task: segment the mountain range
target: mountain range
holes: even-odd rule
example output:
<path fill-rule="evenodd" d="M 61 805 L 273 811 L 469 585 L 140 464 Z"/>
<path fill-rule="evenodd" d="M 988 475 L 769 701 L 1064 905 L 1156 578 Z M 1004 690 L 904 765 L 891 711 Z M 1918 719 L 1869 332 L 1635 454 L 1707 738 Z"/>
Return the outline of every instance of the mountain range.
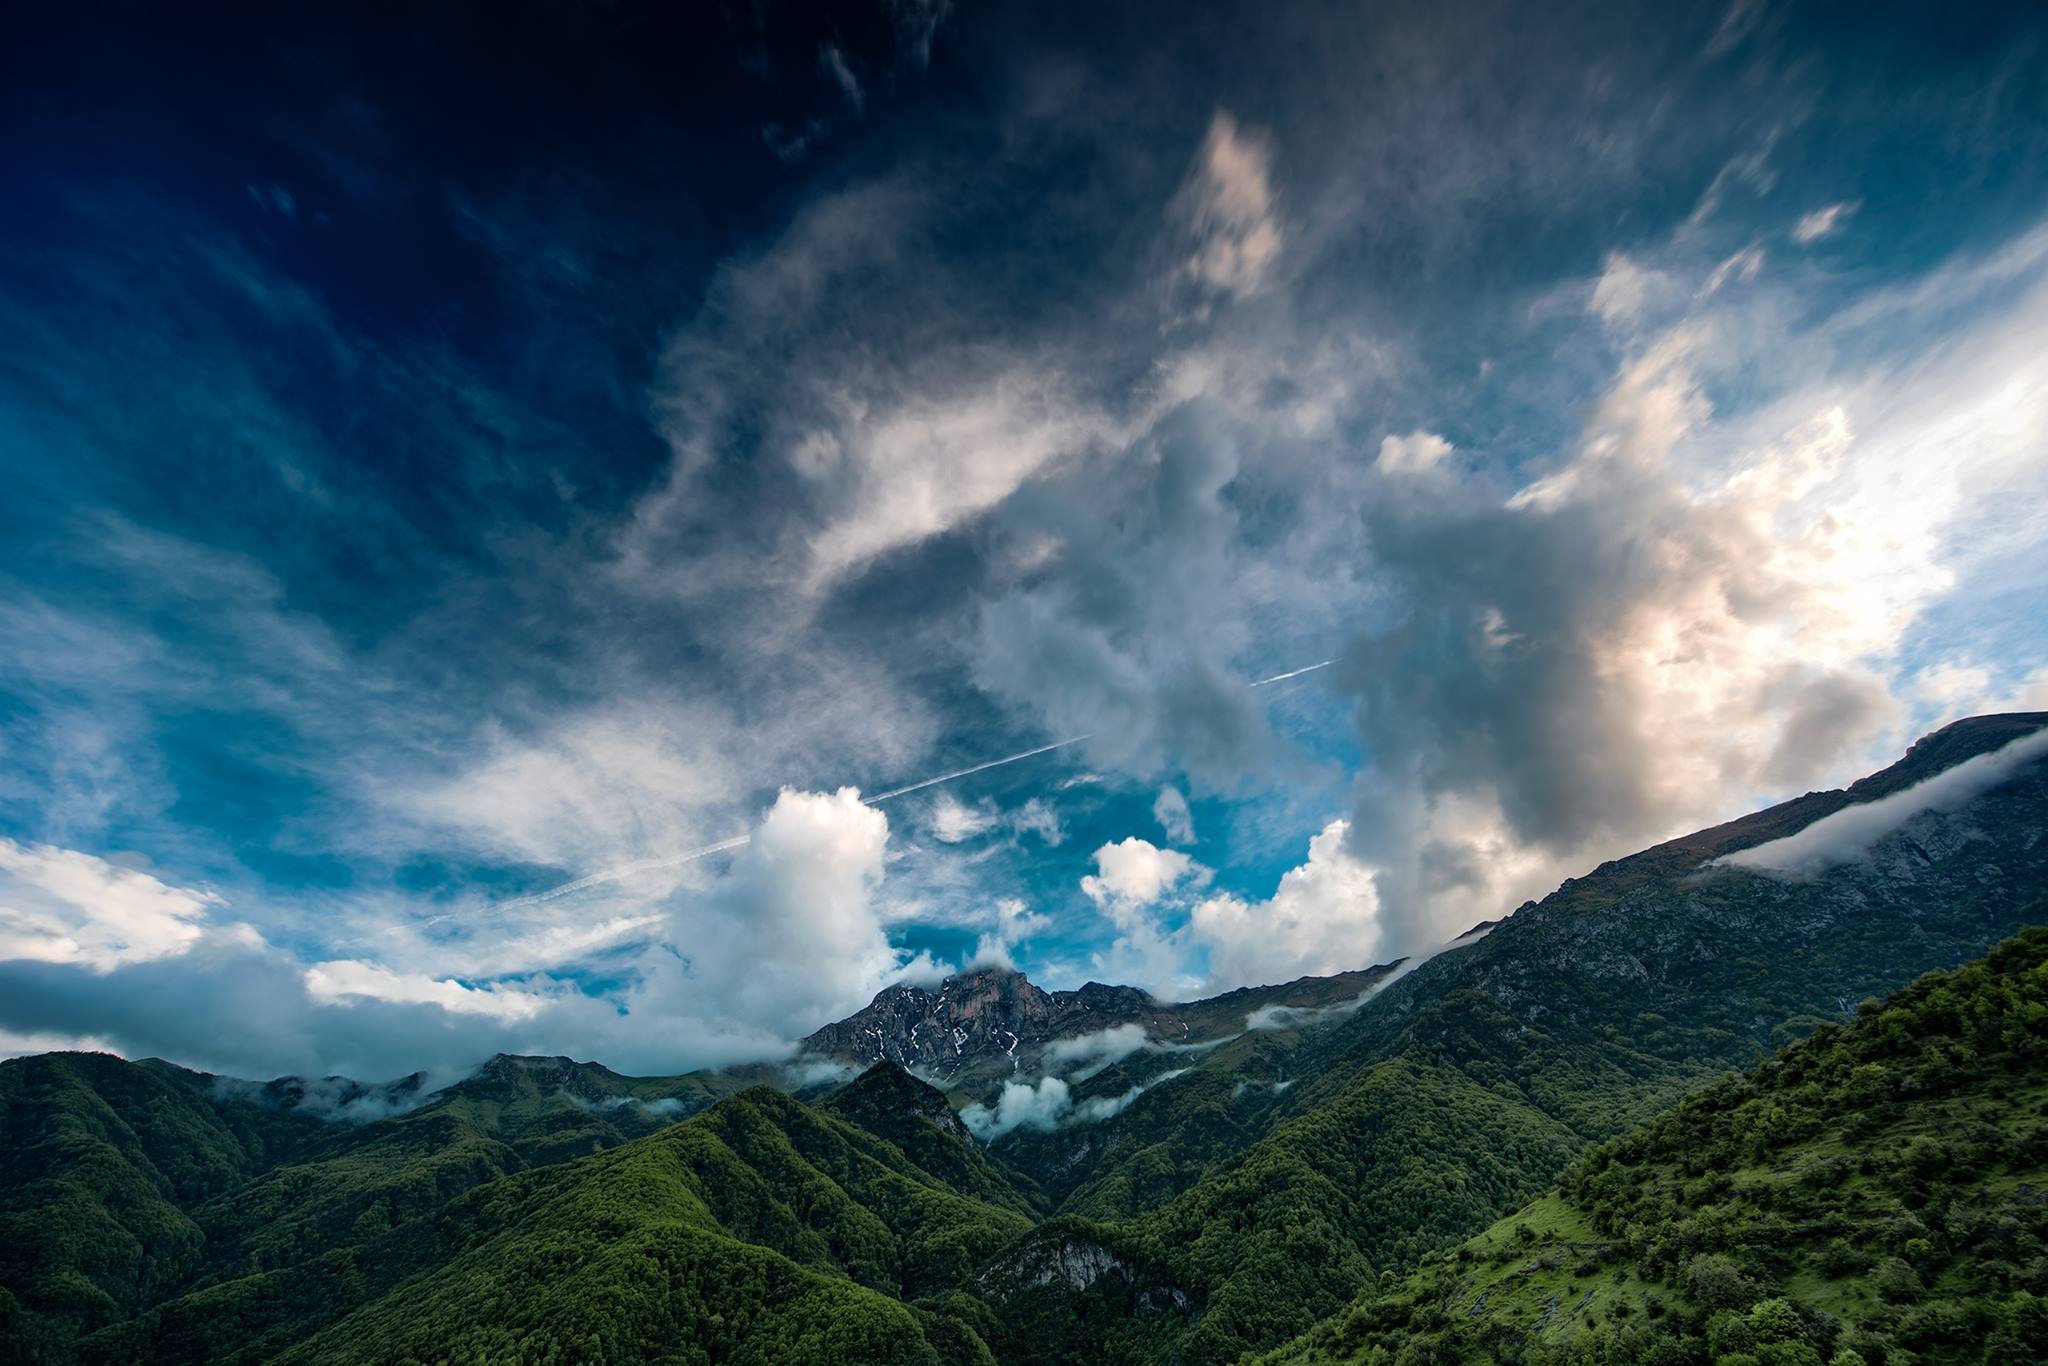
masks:
<path fill-rule="evenodd" d="M 160 1061 L 53 1053 L 0 1063 L 0 1361 L 121 1361 L 1234 1362 L 1271 1352 L 1275 1361 L 1950 1361 L 2043 1359 L 2048 1288 L 2040 1051 L 2048 1036 L 2048 921 L 2048 714 L 1976 717 L 1929 735 L 1885 771 L 1612 861 L 1420 958 L 1179 1004 L 1114 984 L 1049 992 L 1000 967 L 887 989 L 862 1011 L 810 1034 L 796 1062 L 647 1079 L 564 1058 L 494 1057 L 457 1085 L 217 1078 Z"/>

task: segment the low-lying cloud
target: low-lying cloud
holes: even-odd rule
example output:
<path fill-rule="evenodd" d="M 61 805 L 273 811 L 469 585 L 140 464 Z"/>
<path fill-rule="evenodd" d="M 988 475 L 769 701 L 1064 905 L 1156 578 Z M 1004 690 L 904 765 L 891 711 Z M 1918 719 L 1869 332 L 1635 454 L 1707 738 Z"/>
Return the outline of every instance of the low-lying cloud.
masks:
<path fill-rule="evenodd" d="M 1056 1076 L 1043 1077 L 1035 1083 L 1006 1082 L 993 1108 L 979 1102 L 964 1108 L 959 1115 L 970 1131 L 984 1142 L 992 1142 L 1019 1128 L 1043 1133 L 1070 1124 L 1100 1123 L 1117 1115 L 1152 1088 L 1183 1075 L 1189 1068 L 1167 1071 L 1116 1096 L 1094 1097 L 1075 1103 L 1069 1083 Z"/>
<path fill-rule="evenodd" d="M 1716 859 L 1716 864 L 1797 878 L 1808 877 L 1828 867 L 1863 859 L 1886 837 L 1923 813 L 1956 811 L 2048 754 L 2048 725 L 1990 752 L 1975 756 L 1907 789 L 1833 812 L 1789 836 Z"/>

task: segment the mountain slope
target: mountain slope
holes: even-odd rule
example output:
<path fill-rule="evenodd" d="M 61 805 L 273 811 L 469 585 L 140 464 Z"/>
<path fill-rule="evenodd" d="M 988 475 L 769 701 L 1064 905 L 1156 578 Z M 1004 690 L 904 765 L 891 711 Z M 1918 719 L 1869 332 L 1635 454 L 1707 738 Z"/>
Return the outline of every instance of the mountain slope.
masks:
<path fill-rule="evenodd" d="M 320 1122 L 241 1103 L 217 1103 L 194 1074 L 162 1064 L 133 1064 L 104 1055 L 67 1052 L 0 1063 L 0 1294 L 13 1334 L 53 1343 L 126 1316 L 193 1273 L 203 1260 L 205 1235 L 186 1211 L 239 1186 L 276 1156 L 294 1154 L 329 1134 Z"/>
<path fill-rule="evenodd" d="M 1026 1216 L 961 1195 L 878 1137 L 767 1088 L 756 1086 L 679 1125 L 604 1153 L 482 1184 L 405 1227 L 389 1230 L 352 1249 L 199 1293 L 82 1344 L 87 1360 L 302 1360 L 306 1361 L 642 1359 L 657 1346 L 673 1360 L 974 1360 L 978 1338 L 947 1315 L 908 1304 L 956 1288 L 984 1261 L 1030 1228 Z"/>
<path fill-rule="evenodd" d="M 1960 971 L 1932 973 L 1884 1004 L 1868 1003 L 1847 1026 L 1826 1026 L 1749 1074 L 1719 1083 L 1575 1162 L 1554 1192 L 1267 1359 L 1274 1365 L 1388 1360 L 1678 1362 L 1712 1360 L 1988 1362 L 2048 1359 L 2048 969 L 2048 929 L 2031 929 Z"/>
<path fill-rule="evenodd" d="M 1617 1133 L 1696 1086 L 1930 968 L 1964 963 L 2048 912 L 2048 764 L 2036 763 L 1966 806 L 1916 815 L 1858 860 L 1798 881 L 1706 864 L 1707 857 L 1777 837 L 1807 822 L 1772 811 L 1607 866 L 1511 916 L 1482 939 L 1434 959 L 1387 986 L 1335 1026 L 1310 1035 L 1290 1059 L 1299 1080 L 1275 1105 L 1270 1133 L 1127 1225 L 1125 1242 L 1206 1310 L 1154 1358 L 1220 1364 L 1306 1329 L 1318 1312 L 1433 1246 L 1446 1248 L 1552 1180 L 1574 1152 Z M 1271 1293 L 1273 1269 L 1293 1255 L 1300 1211 L 1274 1196 L 1273 1171 L 1287 1172 L 1294 1187 L 1368 1191 L 1384 1164 L 1409 1154 L 1446 1196 L 1433 1206 L 1441 1217 L 1409 1226 L 1380 1220 L 1370 1201 L 1322 1200 L 1303 1294 Z M 1898 765 L 1849 790 L 1860 802 L 1896 791 L 2048 721 L 2031 715 L 1959 724 L 1923 741 Z M 1553 1141 L 1522 1149 L 1509 1180 L 1473 1181 L 1485 1158 L 1415 1136 L 1460 1132 L 1468 1114 L 1495 1102 L 1522 1106 L 1542 1117 L 1529 1130 Z M 1399 1060 L 1434 1082 L 1388 1096 L 1381 1113 L 1350 1111 L 1343 1123 L 1366 1137 L 1352 1143 L 1296 1144 L 1288 1122 L 1352 1105 L 1362 1075 Z M 1194 1097 L 1176 1082 L 1147 1093 L 1117 1124 Z M 1157 1337 L 1158 1325 L 1101 1322 L 1096 1350 L 1114 1351 L 1123 1334 Z M 1840 810 L 1844 793 L 1802 798 L 1804 812 Z M 1224 1229 L 1198 1256 L 1195 1229 Z M 1028 1316 L 1044 1320 L 1058 1311 L 1036 1302 Z M 1071 1313 L 1092 1313 L 1084 1295 Z"/>

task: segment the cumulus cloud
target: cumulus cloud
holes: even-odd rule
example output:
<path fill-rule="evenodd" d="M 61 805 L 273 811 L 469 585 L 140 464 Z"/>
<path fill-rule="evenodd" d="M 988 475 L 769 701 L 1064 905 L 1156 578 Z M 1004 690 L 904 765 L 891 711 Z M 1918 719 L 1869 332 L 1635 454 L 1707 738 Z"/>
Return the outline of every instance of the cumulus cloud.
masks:
<path fill-rule="evenodd" d="M 1990 752 L 1973 757 L 1904 790 L 1839 810 L 1786 837 L 1722 857 L 1717 864 L 1796 877 L 1808 876 L 1831 866 L 1864 858 L 1879 841 L 1923 813 L 1956 811 L 2048 755 L 2048 727 L 2044 727 Z"/>
<path fill-rule="evenodd" d="M 1333 821 L 1310 840 L 1307 861 L 1284 874 L 1271 899 L 1255 903 L 1227 893 L 1206 897 L 1194 905 L 1188 925 L 1192 939 L 1209 951 L 1208 985 L 1218 989 L 1271 983 L 1365 967 L 1375 961 L 1382 933 L 1375 871 L 1354 858 L 1347 845 L 1348 823 L 1342 819 Z"/>
<path fill-rule="evenodd" d="M 1012 836 L 1034 835 L 1047 847 L 1056 847 L 1065 840 L 1065 830 L 1056 810 L 1045 799 L 1034 797 L 1007 811 L 988 799 L 971 806 L 942 790 L 933 801 L 928 819 L 931 836 L 945 844 L 965 843 L 996 831 L 1008 831 Z"/>
<path fill-rule="evenodd" d="M 210 913 L 226 904 L 215 892 L 171 886 L 148 873 L 117 865 L 87 853 L 45 845 L 24 845 L 0 837 L 0 958 L 84 964 L 102 972 L 122 964 L 182 955 L 200 939 Z"/>
<path fill-rule="evenodd" d="M 1175 850 L 1160 848 L 1136 836 L 1101 846 L 1092 857 L 1098 871 L 1081 879 L 1081 891 L 1114 918 L 1149 907 L 1186 880 L 1206 876 L 1207 872 L 1192 858 Z"/>

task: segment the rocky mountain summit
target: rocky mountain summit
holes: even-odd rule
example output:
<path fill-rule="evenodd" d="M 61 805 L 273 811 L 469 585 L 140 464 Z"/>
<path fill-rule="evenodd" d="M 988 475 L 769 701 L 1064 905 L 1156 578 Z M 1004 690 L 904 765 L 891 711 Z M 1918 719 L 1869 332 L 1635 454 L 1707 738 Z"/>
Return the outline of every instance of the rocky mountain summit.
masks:
<path fill-rule="evenodd" d="M 1161 1043 L 1202 1043 L 1242 1031 L 1250 1014 L 1269 1005 L 1312 1010 L 1355 998 L 1398 965 L 1390 964 L 1324 977 L 1306 977 L 1287 984 L 1243 989 L 1197 1001 L 1165 1004 L 1139 988 L 1090 982 L 1075 990 L 1045 991 L 1011 968 L 983 967 L 949 977 L 935 988 L 905 983 L 886 988 L 858 1013 L 819 1029 L 803 1041 L 805 1050 L 860 1066 L 887 1061 L 953 1085 L 1037 1073 L 1043 1051 L 1053 1043 L 1130 1025 L 1141 1026 L 1147 1039 Z"/>

